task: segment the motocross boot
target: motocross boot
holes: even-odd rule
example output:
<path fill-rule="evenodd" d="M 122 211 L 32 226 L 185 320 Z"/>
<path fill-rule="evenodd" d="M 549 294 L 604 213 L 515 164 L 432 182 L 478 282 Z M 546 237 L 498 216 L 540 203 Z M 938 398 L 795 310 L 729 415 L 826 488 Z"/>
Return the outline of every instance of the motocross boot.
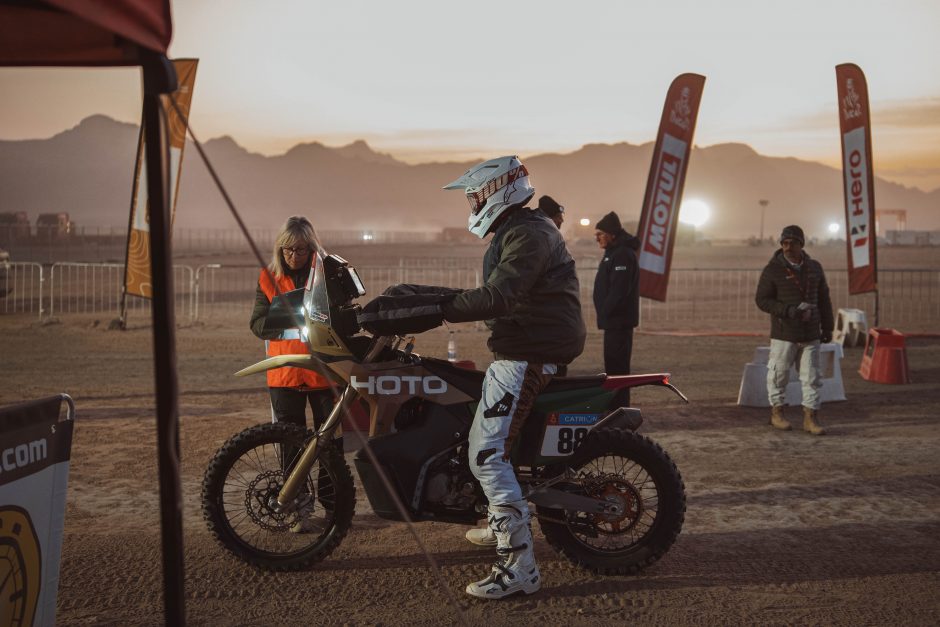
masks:
<path fill-rule="evenodd" d="M 803 406 L 803 430 L 813 435 L 821 435 L 825 434 L 825 430 L 819 423 L 817 419 L 817 410 Z"/>
<path fill-rule="evenodd" d="M 498 599 L 519 593 L 532 594 L 540 589 L 540 575 L 533 552 L 533 540 L 529 524 L 530 518 L 527 501 L 521 500 L 511 503 L 489 507 L 489 525 L 496 537 L 498 561 L 493 565 L 490 575 L 481 581 L 469 584 L 466 588 L 467 593 L 478 598 L 491 599 Z"/>
<path fill-rule="evenodd" d="M 772 409 L 770 423 L 774 428 L 782 430 L 791 430 L 791 423 L 784 418 L 782 405 L 772 406 Z"/>
<path fill-rule="evenodd" d="M 312 517 L 315 511 L 315 506 L 314 501 L 308 494 L 304 498 L 305 502 L 300 505 L 296 512 L 295 521 L 290 528 L 290 533 L 301 534 L 311 533 L 318 530 L 320 526 Z"/>
<path fill-rule="evenodd" d="M 466 532 L 465 536 L 468 541 L 479 546 L 493 547 L 497 546 L 497 540 L 495 534 L 488 524 L 485 527 L 472 529 Z"/>

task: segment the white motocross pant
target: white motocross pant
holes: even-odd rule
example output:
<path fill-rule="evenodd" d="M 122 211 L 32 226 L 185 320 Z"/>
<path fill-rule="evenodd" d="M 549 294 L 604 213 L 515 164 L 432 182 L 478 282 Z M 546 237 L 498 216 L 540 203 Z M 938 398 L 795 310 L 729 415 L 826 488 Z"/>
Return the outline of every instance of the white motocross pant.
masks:
<path fill-rule="evenodd" d="M 490 365 L 485 374 L 481 399 L 476 411 L 469 435 L 469 463 L 472 472 L 479 482 L 490 505 L 510 504 L 522 501 L 522 492 L 510 461 L 504 458 L 506 440 L 509 435 L 510 427 L 526 378 L 529 363 L 525 361 L 497 360 Z M 542 364 L 540 374 L 550 376 L 557 372 L 556 364 Z"/>
<path fill-rule="evenodd" d="M 786 388 L 788 384 L 790 367 L 795 365 L 798 371 L 802 392 L 802 406 L 816 410 L 820 407 L 820 390 L 822 386 L 820 363 L 820 340 L 801 343 L 797 343 L 774 339 L 771 339 L 767 379 L 768 398 L 772 407 L 785 405 Z"/>

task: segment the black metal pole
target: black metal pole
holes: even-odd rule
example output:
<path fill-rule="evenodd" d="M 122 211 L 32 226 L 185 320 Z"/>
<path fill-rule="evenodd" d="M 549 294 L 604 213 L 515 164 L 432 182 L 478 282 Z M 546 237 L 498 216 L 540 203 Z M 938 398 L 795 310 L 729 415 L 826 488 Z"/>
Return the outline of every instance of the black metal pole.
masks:
<path fill-rule="evenodd" d="M 185 615 L 181 486 L 179 470 L 178 387 L 176 364 L 175 318 L 171 246 L 169 144 L 165 114 L 162 110 L 161 94 L 171 93 L 177 89 L 177 77 L 172 63 L 163 55 L 146 52 L 142 54 L 144 87 L 143 112 L 149 215 L 152 292 L 152 308 L 157 424 L 164 590 L 165 623 L 169 625 L 185 625 Z"/>

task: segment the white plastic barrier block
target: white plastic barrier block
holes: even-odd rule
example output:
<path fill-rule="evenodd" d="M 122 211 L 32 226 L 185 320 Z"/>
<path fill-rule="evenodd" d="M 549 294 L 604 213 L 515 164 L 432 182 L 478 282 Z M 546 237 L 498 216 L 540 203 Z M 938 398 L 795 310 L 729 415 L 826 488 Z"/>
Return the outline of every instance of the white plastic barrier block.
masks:
<path fill-rule="evenodd" d="M 752 363 L 745 364 L 737 403 L 742 406 L 757 407 L 770 407 L 767 390 L 767 368 L 770 348 L 766 346 L 756 348 Z M 820 344 L 820 361 L 822 385 L 820 392 L 821 403 L 846 400 L 841 372 L 842 346 L 835 343 Z M 802 401 L 802 388 L 796 368 L 791 367 L 785 395 L 785 404 L 793 406 L 800 405 Z"/>
<path fill-rule="evenodd" d="M 864 311 L 859 309 L 840 308 L 837 313 L 833 335 L 833 342 L 837 343 L 843 346 L 853 347 L 864 345 L 868 331 L 866 315 Z"/>

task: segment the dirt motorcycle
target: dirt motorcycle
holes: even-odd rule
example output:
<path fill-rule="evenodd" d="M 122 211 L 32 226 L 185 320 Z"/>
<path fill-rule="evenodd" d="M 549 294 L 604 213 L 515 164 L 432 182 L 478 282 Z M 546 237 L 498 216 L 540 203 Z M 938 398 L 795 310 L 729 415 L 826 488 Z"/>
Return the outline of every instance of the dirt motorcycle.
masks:
<path fill-rule="evenodd" d="M 484 373 L 414 353 L 414 338 L 361 334 L 354 300 L 366 294 L 356 270 L 340 257 L 317 252 L 306 287 L 275 298 L 266 322 L 270 328 L 298 331 L 307 342 L 312 354 L 275 356 L 236 373 L 243 376 L 287 365 L 315 370 L 329 376 L 343 392 L 331 413 L 317 431 L 282 423 L 255 425 L 230 438 L 209 462 L 202 488 L 202 507 L 210 531 L 223 547 L 245 562 L 269 570 L 300 570 L 325 558 L 340 544 L 352 524 L 356 497 L 353 476 L 332 436 L 354 403 L 366 403 L 369 418 L 368 441 L 372 456 L 362 447 L 353 460 L 373 511 L 381 518 L 403 521 L 402 504 L 409 519 L 471 525 L 486 517 L 487 502 L 468 464 L 468 435 L 481 391 Z M 596 375 L 553 378 L 539 395 L 510 454 L 521 486 L 548 543 L 573 563 L 600 574 L 632 574 L 660 559 L 675 541 L 685 520 L 685 486 L 676 465 L 658 444 L 636 432 L 643 420 L 639 409 L 621 406 L 630 387 L 650 385 L 667 387 L 688 402 L 665 373 L 621 376 Z"/>

